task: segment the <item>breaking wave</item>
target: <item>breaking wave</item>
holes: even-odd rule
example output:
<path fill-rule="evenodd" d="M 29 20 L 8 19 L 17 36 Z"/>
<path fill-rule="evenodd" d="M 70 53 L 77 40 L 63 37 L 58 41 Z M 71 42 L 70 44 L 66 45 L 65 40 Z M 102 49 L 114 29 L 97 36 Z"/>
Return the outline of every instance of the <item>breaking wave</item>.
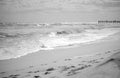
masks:
<path fill-rule="evenodd" d="M 95 30 L 91 29 L 88 29 L 81 33 L 77 33 L 71 34 L 70 32 L 70 34 L 64 31 L 65 32 L 52 32 L 46 36 L 44 37 L 37 38 L 37 40 L 35 40 L 36 38 L 34 40 L 34 37 L 31 41 L 31 39 L 24 40 L 20 40 L 19 43 L 16 44 L 15 42 L 13 47 L 13 45 L 8 47 L 1 48 L 0 51 L 0 60 L 15 58 L 16 58 L 32 53 L 37 52 L 41 50 L 52 50 L 56 48 L 57 46 L 57 48 L 63 46 L 74 45 L 76 44 L 87 43 L 102 39 L 109 36 L 114 34 L 118 32 L 120 30 L 117 30 L 113 28 L 106 28 L 104 29 L 93 29 Z M 64 34 L 66 35 L 61 35 Z"/>
<path fill-rule="evenodd" d="M 63 46 L 75 44 L 85 43 L 98 40 L 101 39 L 102 39 L 111 35 L 116 34 L 114 33 L 119 32 L 113 29 L 103 29 L 101 30 L 86 30 L 85 32 L 78 34 L 74 34 L 68 35 L 64 37 L 58 36 L 54 33 L 52 32 L 53 33 L 49 34 L 49 38 L 43 39 L 39 41 L 43 43 L 44 43 L 45 46 L 51 48 L 53 48 L 59 46 Z"/>

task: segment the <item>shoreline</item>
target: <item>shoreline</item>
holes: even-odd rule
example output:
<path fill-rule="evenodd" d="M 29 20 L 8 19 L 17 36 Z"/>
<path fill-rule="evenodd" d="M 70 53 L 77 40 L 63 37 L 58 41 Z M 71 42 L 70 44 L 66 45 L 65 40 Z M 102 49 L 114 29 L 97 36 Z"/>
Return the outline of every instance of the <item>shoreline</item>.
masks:
<path fill-rule="evenodd" d="M 29 54 L 35 53 L 35 52 L 42 51 L 46 50 L 46 51 L 58 49 L 66 48 L 70 48 L 79 47 L 79 45 L 89 44 L 93 43 L 98 42 L 107 38 L 108 38 L 113 35 L 120 32 L 116 31 L 112 31 L 114 32 L 110 31 L 109 30 L 110 34 L 108 33 L 109 34 L 105 36 L 104 34 L 103 37 L 104 38 L 100 38 L 91 40 L 91 38 L 89 38 L 89 33 L 88 36 L 88 38 L 87 38 L 86 38 L 87 36 L 84 38 L 83 36 L 81 40 L 81 35 L 83 35 L 81 34 L 79 39 L 79 35 L 77 35 L 73 34 L 72 37 L 73 36 L 73 39 L 72 38 L 70 34 L 69 36 L 67 36 L 68 37 L 65 37 L 66 38 L 61 40 L 61 36 L 60 39 L 58 35 L 58 37 L 52 36 L 51 35 L 50 39 L 44 38 L 40 38 L 44 40 L 38 40 L 41 42 L 38 44 L 35 43 L 34 45 L 36 46 L 36 50 L 32 51 L 34 52 L 26 53 L 21 55 L 14 56 L 16 57 L 8 58 L 10 57 L 3 59 L 0 60 L 6 60 L 20 58 L 23 56 L 25 56 Z M 86 34 L 85 35 L 88 33 L 90 32 L 91 36 L 93 32 L 93 36 L 94 36 L 94 32 L 97 30 L 94 31 L 90 30 L 86 30 L 88 31 L 82 34 Z M 79 40 L 77 42 L 75 41 L 74 43 L 74 38 L 75 36 L 75 40 Z M 58 42 L 61 42 L 59 43 L 55 43 L 56 42 L 57 42 L 58 39 Z M 49 45 L 53 44 L 52 47 Z M 70 36 L 71 38 L 69 41 L 69 38 Z M 82 42 L 80 41 L 83 40 L 85 41 Z M 85 40 L 87 39 L 89 39 L 87 41 Z M 98 35 L 99 37 L 99 34 L 95 34 Z M 70 41 L 71 39 L 72 39 L 72 41 Z M 43 45 L 44 48 L 42 48 Z M 67 38 L 67 42 L 66 40 Z M 55 39 L 55 41 L 54 43 L 54 41 Z M 62 42 L 62 46 L 61 44 Z M 25 43 L 24 45 L 26 45 Z M 64 35 L 63 37 L 64 38 Z"/>
<path fill-rule="evenodd" d="M 95 53 L 104 52 L 109 50 L 118 49 L 120 48 L 119 45 L 120 47 L 119 42 L 120 42 L 119 40 L 115 41 L 110 40 L 108 41 L 104 41 L 96 43 L 89 44 L 85 44 L 78 47 L 70 48 L 66 49 L 68 48 L 60 49 L 56 49 L 49 51 L 42 51 L 38 52 L 40 51 L 33 53 L 31 53 L 25 56 L 20 57 L 20 58 L 5 60 L 0 60 L 0 66 L 1 64 L 0 69 L 1 71 L 6 69 L 3 68 L 7 68 L 12 70 L 13 69 L 29 66 L 34 65 L 42 64 L 42 63 L 46 63 L 47 61 L 46 62 L 41 60 L 45 60 L 51 61 L 49 60 L 53 61 L 55 60 L 54 58 L 58 59 L 67 57 L 68 58 L 72 58 L 70 57 L 81 55 L 81 56 L 86 54 L 86 53 L 89 54 L 90 52 L 90 55 L 92 51 L 93 55 Z M 38 58 L 40 62 L 41 61 L 41 63 L 38 62 L 37 64 L 37 62 Z M 29 60 L 34 60 L 33 62 L 27 61 Z M 83 51 L 84 53 L 78 52 L 79 51 Z M 15 67 L 14 68 L 10 66 L 14 66 L 15 64 Z M 46 58 L 49 57 L 51 58 Z M 97 46 L 98 45 L 100 46 Z"/>

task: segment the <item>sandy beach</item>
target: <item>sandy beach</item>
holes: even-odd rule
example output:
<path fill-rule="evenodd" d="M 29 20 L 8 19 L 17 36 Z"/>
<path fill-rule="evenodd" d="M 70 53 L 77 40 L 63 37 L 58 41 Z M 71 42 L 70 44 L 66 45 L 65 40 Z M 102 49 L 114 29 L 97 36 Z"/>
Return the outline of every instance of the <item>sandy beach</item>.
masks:
<path fill-rule="evenodd" d="M 102 66 L 98 67 L 95 66 L 98 66 L 106 60 L 106 59 L 111 58 L 112 55 L 120 52 L 120 34 L 119 32 L 117 33 L 112 35 L 105 38 L 87 43 L 83 43 L 76 46 L 63 47 L 59 48 L 59 47 L 55 49 L 51 50 L 40 50 L 34 53 L 31 53 L 27 55 L 19 57 L 20 58 L 13 58 L 4 60 L 0 60 L 0 77 L 3 78 L 15 78 L 13 77 L 20 78 L 71 78 L 75 77 L 77 78 L 81 77 L 84 78 L 88 78 L 88 71 L 92 71 L 93 69 L 94 73 L 91 73 L 96 75 L 98 74 L 94 74 L 98 72 L 98 73 L 103 71 L 102 68 L 105 68 L 106 64 Z M 113 66 L 114 71 L 110 71 L 111 74 L 111 72 L 115 72 L 119 73 L 118 70 L 120 68 L 116 69 L 115 70 Z M 109 69 L 109 67 L 112 67 L 112 64 L 108 65 L 108 69 L 105 70 L 105 71 Z M 117 74 L 113 77 L 118 78 L 120 78 L 115 76 L 119 74 Z M 93 78 L 97 78 L 97 75 L 96 77 L 92 77 L 93 75 L 90 77 Z M 82 65 L 85 68 L 81 68 Z M 47 71 L 47 69 L 50 69 L 50 71 Z M 100 74 L 104 76 L 107 76 L 102 74 Z M 109 78 L 113 78 L 112 76 Z M 95 70 L 96 68 L 97 70 L 97 71 Z M 101 77 L 103 76 L 99 76 Z"/>
<path fill-rule="evenodd" d="M 0 0 L 0 78 L 120 78 L 120 0 Z"/>

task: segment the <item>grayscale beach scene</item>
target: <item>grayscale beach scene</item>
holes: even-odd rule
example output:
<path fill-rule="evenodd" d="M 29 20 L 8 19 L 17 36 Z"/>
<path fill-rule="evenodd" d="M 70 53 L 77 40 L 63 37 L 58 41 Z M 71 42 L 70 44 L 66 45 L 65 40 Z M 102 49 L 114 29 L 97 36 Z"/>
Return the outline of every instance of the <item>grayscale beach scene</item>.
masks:
<path fill-rule="evenodd" d="M 120 0 L 0 0 L 0 78 L 120 78 Z"/>

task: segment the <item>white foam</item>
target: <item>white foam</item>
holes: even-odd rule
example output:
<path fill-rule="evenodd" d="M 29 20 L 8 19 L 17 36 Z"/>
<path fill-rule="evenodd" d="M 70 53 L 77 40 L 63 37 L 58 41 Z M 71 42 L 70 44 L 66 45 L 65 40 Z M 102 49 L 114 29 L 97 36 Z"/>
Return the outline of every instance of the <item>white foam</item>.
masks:
<path fill-rule="evenodd" d="M 42 38 L 39 40 L 40 44 L 39 43 L 37 44 L 31 42 L 31 44 L 35 44 L 33 46 L 31 45 L 30 44 L 29 47 L 26 47 L 27 46 L 28 46 L 27 44 L 23 47 L 21 48 L 25 50 L 21 50 L 17 53 L 19 53 L 17 56 L 13 57 L 9 56 L 11 57 L 6 57 L 4 56 L 0 57 L 0 60 L 4 59 L 17 58 L 31 53 L 38 52 L 40 50 L 52 50 L 56 48 L 57 46 L 57 48 L 61 46 L 65 46 L 74 44 L 89 43 L 93 41 L 99 40 L 114 34 L 118 32 L 120 30 L 110 29 L 104 29 L 100 30 L 85 30 L 87 31 L 80 34 L 72 34 L 67 36 L 63 36 L 62 38 L 62 36 L 58 36 L 53 33 L 51 33 L 51 35 L 45 38 Z M 24 46 L 22 45 L 21 43 L 21 46 Z M 44 47 L 41 46 L 44 45 Z M 13 47 L 12 50 L 13 52 Z M 40 45 L 41 44 L 43 45 Z"/>
<path fill-rule="evenodd" d="M 70 35 L 66 37 L 59 37 L 53 34 L 51 37 L 50 35 L 48 39 L 40 40 L 43 44 L 44 42 L 44 45 L 50 48 L 56 47 L 59 46 L 63 46 L 75 44 L 85 43 L 98 40 L 101 39 L 102 39 L 111 35 L 115 34 L 117 31 L 109 29 L 104 29 L 102 30 L 98 30 L 94 31 L 96 30 L 91 31 L 93 30 L 88 30 L 84 33 L 80 34 L 76 34 Z"/>

